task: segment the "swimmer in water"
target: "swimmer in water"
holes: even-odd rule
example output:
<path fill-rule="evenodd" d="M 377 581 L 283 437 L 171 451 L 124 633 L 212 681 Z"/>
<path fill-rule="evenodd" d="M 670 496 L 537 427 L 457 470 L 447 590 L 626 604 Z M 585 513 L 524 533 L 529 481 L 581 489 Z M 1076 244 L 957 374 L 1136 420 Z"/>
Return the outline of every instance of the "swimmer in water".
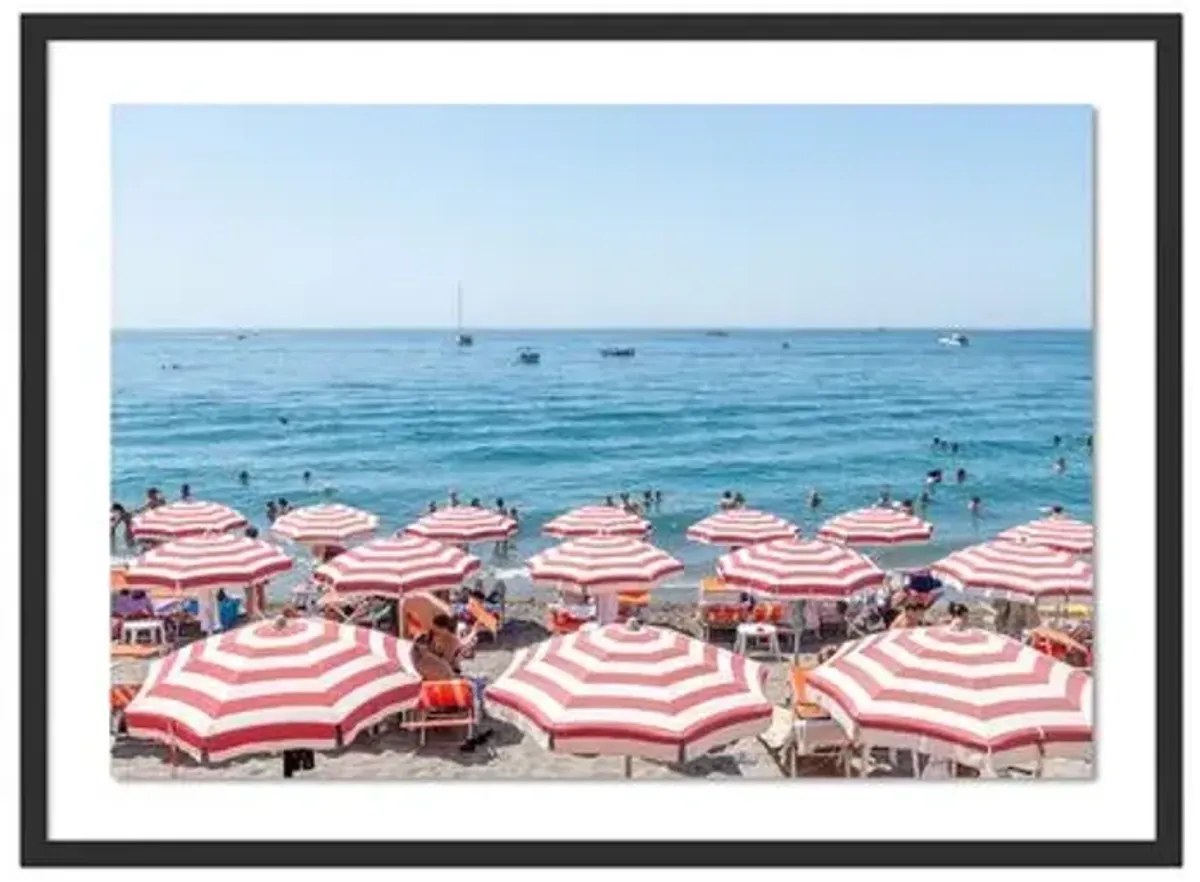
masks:
<path fill-rule="evenodd" d="M 973 496 L 968 503 L 968 510 L 974 518 L 978 518 L 982 513 L 981 508 L 982 504 L 980 496 Z"/>
<path fill-rule="evenodd" d="M 961 484 L 965 483 L 967 479 L 967 473 L 965 469 L 961 467 L 956 470 L 956 483 Z"/>
<path fill-rule="evenodd" d="M 278 419 L 279 423 L 283 425 L 287 425 L 289 421 L 287 417 L 283 416 L 279 416 Z"/>
<path fill-rule="evenodd" d="M 932 441 L 931 445 L 931 449 L 935 450 L 939 449 L 942 442 L 940 438 L 935 436 Z"/>
<path fill-rule="evenodd" d="M 312 475 L 311 470 L 305 470 L 302 477 L 305 484 L 310 483 Z"/>
<path fill-rule="evenodd" d="M 904 513 L 910 515 L 914 515 L 914 504 L 912 499 L 904 499 L 901 503 L 901 508 Z"/>
<path fill-rule="evenodd" d="M 1088 434 L 1086 440 L 1086 445 L 1088 450 L 1092 452 L 1093 446 L 1093 438 L 1092 434 Z"/>
<path fill-rule="evenodd" d="M 819 493 L 816 489 L 810 491 L 808 498 L 808 507 L 813 510 L 818 509 L 822 503 L 822 499 Z"/>
<path fill-rule="evenodd" d="M 660 507 L 663 499 L 663 494 L 661 490 L 654 490 L 654 498 L 655 506 Z"/>
<path fill-rule="evenodd" d="M 513 505 L 508 512 L 508 516 L 515 522 L 519 525 L 520 524 L 518 509 Z"/>
<path fill-rule="evenodd" d="M 190 485 L 186 483 L 181 485 L 180 496 L 181 501 L 189 501 L 192 499 Z"/>
<path fill-rule="evenodd" d="M 159 490 L 155 487 L 149 487 L 146 492 L 146 501 L 138 511 L 144 511 L 156 508 L 163 505 L 167 502 Z"/>
<path fill-rule="evenodd" d="M 607 495 L 605 498 L 604 505 L 608 507 L 616 507 L 614 499 L 612 495 Z"/>
<path fill-rule="evenodd" d="M 478 498 L 474 498 L 469 502 L 470 507 L 477 508 L 481 507 L 481 500 Z"/>
<path fill-rule="evenodd" d="M 1058 448 L 1061 444 L 1062 440 L 1061 436 L 1057 434 L 1053 436 L 1053 446 Z"/>
<path fill-rule="evenodd" d="M 258 538 L 259 534 L 258 528 L 252 525 L 249 525 L 245 528 L 244 533 L 245 537 L 253 539 Z"/>
<path fill-rule="evenodd" d="M 280 515 L 288 513 L 291 510 L 288 501 L 284 498 L 280 497 L 277 502 L 278 506 L 278 510 Z"/>
<path fill-rule="evenodd" d="M 644 507 L 648 509 L 653 501 L 653 491 L 650 489 L 646 489 L 643 495 L 643 499 Z"/>
<path fill-rule="evenodd" d="M 503 498 L 496 498 L 496 511 L 502 515 L 506 515 L 506 510 L 504 500 Z"/>
<path fill-rule="evenodd" d="M 450 490 L 448 496 L 448 503 L 449 507 L 457 507 L 459 504 L 459 500 L 457 492 L 454 490 Z"/>
<path fill-rule="evenodd" d="M 248 485 L 250 479 L 250 475 L 246 470 L 242 470 L 238 476 L 239 483 L 244 486 Z"/>
<path fill-rule="evenodd" d="M 1060 457 L 1053 463 L 1053 468 L 1055 472 L 1060 474 L 1066 472 L 1067 464 L 1065 457 Z"/>
<path fill-rule="evenodd" d="M 266 504 L 265 509 L 266 517 L 269 523 L 274 523 L 280 513 L 274 500 L 269 500 Z"/>
<path fill-rule="evenodd" d="M 881 492 L 876 504 L 879 507 L 891 507 L 892 503 L 890 492 L 890 488 L 888 486 L 884 486 L 881 490 Z"/>
<path fill-rule="evenodd" d="M 746 498 L 740 491 L 735 493 L 733 508 L 740 509 L 745 507 Z"/>
<path fill-rule="evenodd" d="M 428 513 L 432 514 L 436 512 L 438 507 L 437 506 L 437 502 L 431 500 L 428 505 Z"/>
<path fill-rule="evenodd" d="M 956 442 L 951 442 L 950 449 L 952 454 L 957 454 L 959 450 L 959 444 Z"/>
<path fill-rule="evenodd" d="M 933 486 L 941 482 L 943 477 L 943 473 L 941 469 L 935 469 L 927 472 L 925 481 L 926 487 L 932 489 Z"/>
<path fill-rule="evenodd" d="M 719 507 L 723 510 L 728 510 L 734 507 L 733 492 L 728 490 L 723 493 L 721 498 L 719 501 Z"/>
<path fill-rule="evenodd" d="M 924 513 L 931 501 L 930 493 L 923 489 L 918 498 L 919 507 L 922 513 Z"/>

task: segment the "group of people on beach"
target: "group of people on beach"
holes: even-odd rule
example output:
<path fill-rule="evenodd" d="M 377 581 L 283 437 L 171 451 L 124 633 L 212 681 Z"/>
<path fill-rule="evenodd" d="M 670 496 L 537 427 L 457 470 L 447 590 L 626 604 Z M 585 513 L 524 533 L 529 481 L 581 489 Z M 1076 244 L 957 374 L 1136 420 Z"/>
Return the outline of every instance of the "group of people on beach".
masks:
<path fill-rule="evenodd" d="M 661 507 L 663 496 L 662 490 L 646 489 L 643 493 L 640 501 L 636 499 L 628 492 L 621 492 L 616 496 L 620 500 L 619 504 L 611 493 L 604 498 L 604 505 L 610 507 L 620 507 L 625 513 L 639 516 Z"/>

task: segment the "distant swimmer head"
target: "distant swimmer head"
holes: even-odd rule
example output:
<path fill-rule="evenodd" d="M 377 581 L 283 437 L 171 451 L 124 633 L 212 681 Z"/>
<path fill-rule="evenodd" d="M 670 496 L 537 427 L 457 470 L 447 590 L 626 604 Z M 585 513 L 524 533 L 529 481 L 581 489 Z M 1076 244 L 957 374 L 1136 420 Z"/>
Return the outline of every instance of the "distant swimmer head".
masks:
<path fill-rule="evenodd" d="M 901 509 L 907 514 L 912 515 L 914 512 L 914 503 L 912 499 L 904 499 L 901 503 Z"/>
<path fill-rule="evenodd" d="M 956 471 L 956 482 L 960 484 L 964 483 L 967 478 L 967 473 L 965 469 L 960 467 Z"/>
<path fill-rule="evenodd" d="M 968 510 L 973 514 L 977 514 L 980 512 L 982 503 L 980 496 L 973 496 L 968 503 Z"/>
<path fill-rule="evenodd" d="M 942 442 L 940 438 L 935 436 L 932 441 L 931 445 L 935 450 L 941 446 Z"/>
<path fill-rule="evenodd" d="M 503 512 L 505 508 L 504 498 L 497 498 L 495 503 L 498 511 Z"/>
<path fill-rule="evenodd" d="M 250 476 L 247 470 L 243 470 L 239 472 L 238 479 L 240 483 L 244 485 L 249 484 Z"/>
<path fill-rule="evenodd" d="M 311 480 L 312 476 L 311 470 L 305 470 L 303 473 L 303 481 L 308 484 Z"/>
<path fill-rule="evenodd" d="M 1061 436 L 1057 434 L 1053 436 L 1053 446 L 1057 447 L 1061 445 L 1062 440 Z"/>
<path fill-rule="evenodd" d="M 428 504 L 428 512 L 432 513 L 436 512 L 438 507 L 436 501 L 431 500 Z"/>
<path fill-rule="evenodd" d="M 257 538 L 259 534 L 258 528 L 252 525 L 250 525 L 245 528 L 244 533 L 245 536 L 252 539 Z"/>
<path fill-rule="evenodd" d="M 279 423 L 283 425 L 287 425 L 289 421 L 287 417 L 283 416 L 279 416 L 278 419 Z"/>
<path fill-rule="evenodd" d="M 481 507 L 481 500 L 478 498 L 472 498 L 469 504 L 470 507 L 478 508 Z"/>
<path fill-rule="evenodd" d="M 1061 505 L 1053 505 L 1050 510 L 1051 514 L 1057 515 L 1061 515 L 1064 511 L 1064 507 Z"/>

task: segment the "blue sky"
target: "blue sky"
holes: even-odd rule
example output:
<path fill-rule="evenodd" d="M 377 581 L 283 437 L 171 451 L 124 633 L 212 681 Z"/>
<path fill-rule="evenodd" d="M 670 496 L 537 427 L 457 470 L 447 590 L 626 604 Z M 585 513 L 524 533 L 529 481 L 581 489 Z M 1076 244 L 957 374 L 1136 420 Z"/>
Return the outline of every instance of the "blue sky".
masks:
<path fill-rule="evenodd" d="M 113 110 L 114 230 L 114 325 L 120 327 L 448 327 L 454 324 L 454 286 L 464 285 L 467 323 L 474 327 L 1090 327 L 1092 283 L 1092 110 L 1086 107 L 652 106 L 224 106 L 121 106 Z"/>

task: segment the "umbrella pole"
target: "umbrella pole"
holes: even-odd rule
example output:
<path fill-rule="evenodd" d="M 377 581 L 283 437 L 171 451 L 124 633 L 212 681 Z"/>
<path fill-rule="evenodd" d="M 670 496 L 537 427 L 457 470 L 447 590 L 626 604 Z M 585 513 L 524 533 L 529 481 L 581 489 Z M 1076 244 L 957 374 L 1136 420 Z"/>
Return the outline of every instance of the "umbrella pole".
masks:
<path fill-rule="evenodd" d="M 627 780 L 632 778 L 632 757 L 628 755 L 624 757 L 624 776 Z"/>
<path fill-rule="evenodd" d="M 919 755 L 916 749 L 914 747 L 910 752 L 911 756 L 912 770 L 912 774 L 913 778 L 920 779 L 920 762 Z"/>

